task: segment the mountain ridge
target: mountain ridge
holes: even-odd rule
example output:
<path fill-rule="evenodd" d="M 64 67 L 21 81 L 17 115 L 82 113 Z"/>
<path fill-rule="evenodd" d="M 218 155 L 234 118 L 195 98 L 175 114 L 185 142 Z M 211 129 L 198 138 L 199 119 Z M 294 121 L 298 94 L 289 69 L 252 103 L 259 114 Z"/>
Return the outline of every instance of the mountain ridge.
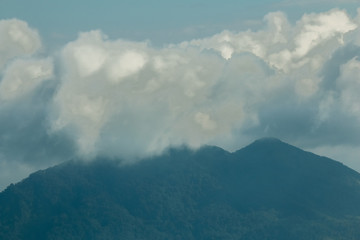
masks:
<path fill-rule="evenodd" d="M 218 147 L 208 146 L 195 151 L 188 148 L 170 149 L 162 155 L 119 167 L 119 162 L 104 159 L 91 163 L 69 162 L 31 174 L 28 178 L 5 189 L 0 195 L 0 239 L 46 239 L 116 239 L 120 237 L 126 239 L 166 239 L 323 239 L 327 238 L 344 239 L 356 239 L 360 234 L 358 226 L 360 222 L 360 174 L 333 160 L 307 152 L 276 139 L 260 139 L 232 154 Z"/>

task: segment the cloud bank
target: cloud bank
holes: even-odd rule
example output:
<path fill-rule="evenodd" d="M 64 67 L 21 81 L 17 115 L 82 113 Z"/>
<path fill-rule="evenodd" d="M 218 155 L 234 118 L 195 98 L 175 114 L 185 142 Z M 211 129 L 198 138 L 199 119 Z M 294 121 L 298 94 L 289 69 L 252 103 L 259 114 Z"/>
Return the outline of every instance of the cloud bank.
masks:
<path fill-rule="evenodd" d="M 191 40 L 158 48 L 151 46 L 151 42 L 136 42 L 110 39 L 99 30 L 80 33 L 77 39 L 66 44 L 60 52 L 42 56 L 41 51 L 42 46 L 38 33 L 24 22 L 16 19 L 0 21 L 0 67 L 1 71 L 0 94 L 1 103 L 0 110 L 4 124 L 11 126 L 11 130 L 5 130 L 0 141 L 14 150 L 19 142 L 33 146 L 33 158 L 54 158 L 53 163 L 74 155 L 90 158 L 100 155 L 129 158 L 134 158 L 159 153 L 167 147 L 186 144 L 192 147 L 198 147 L 204 144 L 216 144 L 233 151 L 256 138 L 266 136 L 278 137 L 295 144 L 312 149 L 328 146 L 360 146 L 360 98 L 358 94 L 360 90 L 360 33 L 359 29 L 360 17 L 350 18 L 345 11 L 335 9 L 328 12 L 305 15 L 294 24 L 290 23 L 284 13 L 276 12 L 266 15 L 263 20 L 264 24 L 262 30 L 237 32 L 225 31 L 207 38 Z M 19 162 L 26 162 L 24 155 L 4 150 L 4 159 L 16 156 Z"/>

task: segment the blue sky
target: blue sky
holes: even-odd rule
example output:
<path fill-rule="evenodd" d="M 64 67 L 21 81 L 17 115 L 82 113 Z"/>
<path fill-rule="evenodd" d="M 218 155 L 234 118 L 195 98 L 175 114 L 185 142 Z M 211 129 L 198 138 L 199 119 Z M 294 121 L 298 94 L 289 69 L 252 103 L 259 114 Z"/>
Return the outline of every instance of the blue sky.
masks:
<path fill-rule="evenodd" d="M 156 45 L 182 41 L 214 34 L 224 29 L 239 30 L 257 27 L 256 25 L 267 13 L 277 11 L 284 11 L 291 21 L 296 21 L 305 13 L 326 11 L 335 7 L 345 9 L 351 14 L 356 14 L 357 4 L 354 0 L 336 1 L 294 1 L 290 0 L 286 1 L 268 0 L 248 1 L 240 0 L 210 1 L 200 0 L 170 1 L 161 0 L 151 1 L 140 0 L 136 1 L 123 0 L 119 1 L 112 0 L 98 1 L 72 1 L 68 0 L 58 1 L 34 0 L 30 1 L 16 0 L 0 0 L 0 17 L 5 18 L 20 18 L 38 29 L 49 45 L 61 43 L 75 38 L 79 31 L 85 31 L 100 29 L 112 38 L 124 38 L 134 40 L 150 39 Z"/>
<path fill-rule="evenodd" d="M 168 147 L 185 144 L 195 148 L 205 144 L 214 144 L 233 152 L 260 137 L 276 137 L 310 151 L 336 159 L 355 169 L 360 171 L 360 77 L 360 15 L 357 10 L 360 6 L 355 0 L 279 1 L 163 1 L 40 1 L 0 0 L 0 189 L 27 176 L 31 172 L 51 166 L 75 157 L 90 160 L 97 156 L 120 157 L 129 161 L 146 156 L 158 154 Z"/>

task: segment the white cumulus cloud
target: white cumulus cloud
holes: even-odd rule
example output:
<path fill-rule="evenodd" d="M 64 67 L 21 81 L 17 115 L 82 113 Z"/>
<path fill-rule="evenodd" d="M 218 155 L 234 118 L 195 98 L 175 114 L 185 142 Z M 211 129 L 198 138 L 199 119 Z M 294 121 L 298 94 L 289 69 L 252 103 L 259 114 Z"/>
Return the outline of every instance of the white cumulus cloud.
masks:
<path fill-rule="evenodd" d="M 27 23 L 23 21 L 16 19 L 11 19 L 9 20 L 0 20 L 0 70 L 2 70 L 7 61 L 16 57 L 26 55 L 30 55 L 36 52 L 41 46 L 41 41 L 39 35 L 37 31 L 29 27 Z"/>
<path fill-rule="evenodd" d="M 279 12 L 270 13 L 265 16 L 263 29 L 255 31 L 250 30 L 238 32 L 225 30 L 213 36 L 155 48 L 148 42 L 137 42 L 109 38 L 99 30 L 80 33 L 78 37 L 64 46 L 60 52 L 41 59 L 36 55 L 41 47 L 40 39 L 36 31 L 20 20 L 0 20 L 0 66 L 2 78 L 0 84 L 0 99 L 8 107 L 20 100 L 38 106 L 39 99 L 46 98 L 41 119 L 46 119 L 45 130 L 40 132 L 50 135 L 67 136 L 76 143 L 78 154 L 91 157 L 99 154 L 112 156 L 135 157 L 159 153 L 168 146 L 186 144 L 192 147 L 198 147 L 204 144 L 216 144 L 232 151 L 254 138 L 270 135 L 314 148 L 328 144 L 337 144 L 339 140 L 333 136 L 341 134 L 347 143 L 360 144 L 357 134 L 360 116 L 359 101 L 359 54 L 346 50 L 348 46 L 360 52 L 359 35 L 359 16 L 351 20 L 345 11 L 335 9 L 327 12 L 307 14 L 294 24 L 288 21 L 286 14 Z M 33 95 L 40 86 L 48 86 L 53 89 L 40 92 L 40 96 Z M 330 78 L 324 71 L 334 71 Z M 335 124 L 338 130 L 332 134 Z"/>
<path fill-rule="evenodd" d="M 53 98 L 52 127 L 54 131 L 67 131 L 78 144 L 80 153 L 85 155 L 102 154 L 136 156 L 158 152 L 171 145 L 187 144 L 194 147 L 204 144 L 226 144 L 239 138 L 236 134 L 259 128 L 269 120 L 267 105 L 280 106 L 286 103 L 295 103 L 300 112 L 312 109 L 311 115 L 303 117 L 311 121 L 304 132 L 318 131 L 322 125 L 334 117 L 334 109 L 327 107 L 330 99 L 337 101 L 338 94 L 322 89 L 323 81 L 322 70 L 335 52 L 347 44 L 356 44 L 355 40 L 357 25 L 344 11 L 335 9 L 328 12 L 304 15 L 295 25 L 291 24 L 284 13 L 279 12 L 271 13 L 264 17 L 265 24 L 264 29 L 257 31 L 231 32 L 226 30 L 211 37 L 193 40 L 154 49 L 146 42 L 135 42 L 120 40 L 110 40 L 100 31 L 82 32 L 76 40 L 67 44 L 61 53 L 62 70 L 58 90 Z M 357 112 L 356 106 L 349 103 L 357 99 L 347 86 L 355 86 L 357 82 L 342 83 L 343 75 L 338 81 L 342 102 L 350 112 Z M 274 114 L 282 121 L 293 118 L 285 108 Z M 267 123 L 262 134 L 269 130 L 279 128 Z M 352 67 L 346 72 L 354 72 L 357 67 Z"/>
<path fill-rule="evenodd" d="M 25 96 L 32 91 L 44 81 L 49 79 L 53 77 L 53 65 L 51 59 L 31 60 L 27 59 L 27 60 L 20 59 L 11 63 L 6 69 L 4 73 L 2 81 L 0 83 L 0 100 L 11 100 L 20 98 Z"/>

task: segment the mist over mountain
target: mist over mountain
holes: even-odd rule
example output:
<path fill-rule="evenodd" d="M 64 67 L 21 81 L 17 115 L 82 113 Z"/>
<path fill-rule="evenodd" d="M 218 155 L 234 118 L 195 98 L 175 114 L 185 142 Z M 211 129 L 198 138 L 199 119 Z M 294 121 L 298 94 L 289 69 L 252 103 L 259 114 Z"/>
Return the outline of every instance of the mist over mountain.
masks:
<path fill-rule="evenodd" d="M 27 176 L 32 172 L 62 163 L 68 159 L 93 157 L 139 159 L 160 154 L 170 146 L 186 145 L 193 149 L 206 145 L 215 145 L 232 152 L 254 139 L 264 136 L 273 136 L 283 139 L 309 151 L 336 159 L 360 172 L 360 139 L 360 11 L 356 10 L 359 4 L 354 0 L 309 0 L 298 2 L 267 0 L 257 4 L 250 0 L 211 2 L 205 0 L 176 2 L 160 1 L 98 1 L 91 4 L 71 1 L 52 2 L 11 0 L 0 3 L 0 189 Z M 62 16 L 73 16 L 68 19 Z"/>
<path fill-rule="evenodd" d="M 169 149 L 160 156 L 146 159 L 131 165 L 122 164 L 121 160 L 100 158 L 91 163 L 72 161 L 31 174 L 27 179 L 9 187 L 0 194 L 0 239 L 189 239 L 293 239 L 356 239 L 360 234 L 360 174 L 336 161 L 307 152 L 274 138 L 265 138 L 256 141 L 244 148 L 232 153 L 213 146 L 207 146 L 195 151 L 185 147 Z"/>

